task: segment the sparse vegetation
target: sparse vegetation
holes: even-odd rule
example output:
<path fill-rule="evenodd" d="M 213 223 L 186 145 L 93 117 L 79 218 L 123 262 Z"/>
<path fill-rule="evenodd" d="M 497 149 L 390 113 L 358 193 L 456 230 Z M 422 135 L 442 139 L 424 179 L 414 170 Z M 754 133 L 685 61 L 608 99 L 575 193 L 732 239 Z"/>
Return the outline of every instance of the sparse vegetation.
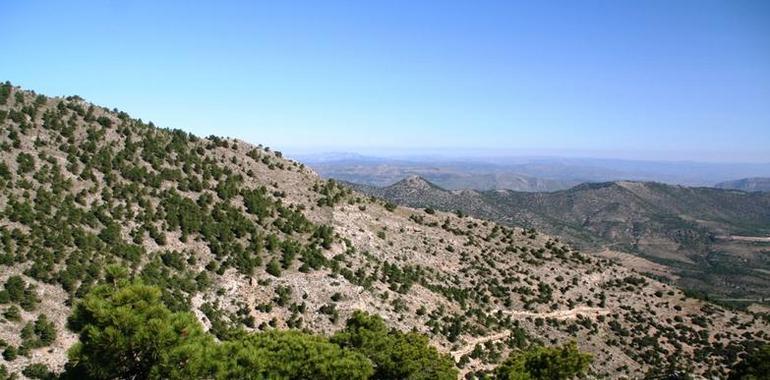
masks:
<path fill-rule="evenodd" d="M 723 377 L 734 364 L 768 338 L 765 318 L 690 298 L 669 285 L 582 252 L 536 229 L 512 227 L 432 209 L 394 208 L 381 200 L 365 197 L 336 182 L 318 179 L 312 172 L 266 148 L 215 136 L 201 138 L 182 131 L 162 129 L 121 112 L 91 105 L 79 97 L 47 98 L 10 86 L 0 108 L 0 258 L 1 363 L 10 375 L 41 376 L 62 371 L 67 358 L 61 343 L 77 338 L 65 326 L 67 314 L 81 341 L 71 353 L 67 374 L 103 377 L 244 377 L 245 373 L 284 377 L 334 373 L 356 378 L 488 376 L 511 355 L 532 346 L 557 346 L 574 339 L 595 358 L 592 375 L 641 377 L 651 367 L 667 368 L 674 356 L 695 373 Z M 124 340 L 109 340 L 117 322 Z M 277 349 L 298 346 L 303 354 Z"/>

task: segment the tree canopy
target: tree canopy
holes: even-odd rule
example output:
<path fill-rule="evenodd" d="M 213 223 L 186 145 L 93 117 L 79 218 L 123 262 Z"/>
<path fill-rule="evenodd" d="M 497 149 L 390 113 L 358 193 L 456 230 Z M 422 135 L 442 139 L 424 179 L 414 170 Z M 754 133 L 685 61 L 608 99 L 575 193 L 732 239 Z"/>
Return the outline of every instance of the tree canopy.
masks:
<path fill-rule="evenodd" d="M 70 328 L 79 333 L 79 342 L 70 349 L 67 372 L 77 377 L 100 378 L 165 378 L 197 371 L 202 359 L 213 345 L 213 338 L 206 334 L 192 313 L 172 313 L 161 301 L 161 290 L 156 287 L 123 281 L 120 286 L 102 285 L 93 288 L 91 292 L 75 306 L 69 321 Z"/>
<path fill-rule="evenodd" d="M 384 323 L 381 318 L 357 310 L 347 322 L 346 328 L 332 337 L 332 341 L 343 347 L 355 349 L 370 358 L 375 366 L 374 379 L 456 379 L 457 371 L 452 360 L 449 356 L 440 354 L 435 348 L 429 345 L 427 337 L 417 333 L 403 333 L 393 329 L 389 330 Z"/>
<path fill-rule="evenodd" d="M 71 348 L 64 378 L 229 378 L 342 379 L 456 379 L 457 372 L 451 359 L 430 346 L 426 337 L 416 333 L 405 333 L 388 329 L 379 317 L 357 311 L 348 322 L 346 328 L 331 338 L 290 330 L 249 333 L 241 330 L 218 343 L 189 312 L 172 312 L 162 301 L 160 288 L 120 278 L 124 273 L 109 269 L 117 278 L 111 278 L 107 284 L 94 287 L 75 307 L 69 321 L 70 328 L 78 332 L 80 341 Z"/>
<path fill-rule="evenodd" d="M 747 358 L 736 365 L 730 374 L 729 379 L 732 380 L 751 380 L 770 379 L 770 344 L 766 344 L 749 354 Z"/>
<path fill-rule="evenodd" d="M 591 355 L 579 351 L 575 343 L 572 342 L 559 347 L 549 347 L 537 346 L 525 351 L 515 352 L 496 369 L 495 374 L 497 379 L 502 380 L 555 380 L 570 379 L 584 374 L 591 362 Z"/>
<path fill-rule="evenodd" d="M 225 342 L 221 344 L 210 359 L 212 363 L 212 377 L 219 379 L 248 378 L 327 379 L 368 379 L 374 371 L 370 361 L 362 354 L 344 349 L 330 342 L 324 337 L 311 335 L 294 330 L 274 331 L 246 335 L 240 339 Z"/>

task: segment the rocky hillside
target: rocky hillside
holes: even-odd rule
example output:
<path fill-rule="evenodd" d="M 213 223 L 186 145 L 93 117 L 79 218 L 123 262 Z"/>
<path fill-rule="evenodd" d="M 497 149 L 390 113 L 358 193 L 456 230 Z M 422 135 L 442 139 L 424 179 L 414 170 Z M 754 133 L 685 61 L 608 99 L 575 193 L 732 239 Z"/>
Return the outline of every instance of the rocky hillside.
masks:
<path fill-rule="evenodd" d="M 647 271 L 652 263 L 665 267 L 652 272 L 676 279 L 680 285 L 725 298 L 751 299 L 770 296 L 770 238 L 770 194 L 708 188 L 695 188 L 648 182 L 623 181 L 580 185 L 568 190 L 546 193 L 532 193 L 503 190 L 481 192 L 471 191 L 449 191 L 437 187 L 420 178 L 413 177 L 390 186 L 379 188 L 357 185 L 350 185 L 360 191 L 413 207 L 430 207 L 447 211 L 458 210 L 463 213 L 497 221 L 504 224 L 535 228 L 560 237 L 579 247 L 596 251 L 608 250 L 633 254 L 646 259 L 632 261 L 641 264 L 640 269 Z"/>
<path fill-rule="evenodd" d="M 393 328 L 423 332 L 440 351 L 451 354 L 463 374 L 490 370 L 513 350 L 535 343 L 549 345 L 572 341 L 595 356 L 590 372 L 601 377 L 640 377 L 650 369 L 683 368 L 702 374 L 725 374 L 744 351 L 768 340 L 768 322 L 761 315 L 734 311 L 687 297 L 679 290 L 611 262 L 580 253 L 557 239 L 529 228 L 512 227 L 446 212 L 398 207 L 319 178 L 314 172 L 268 148 L 219 137 L 200 138 L 178 130 L 163 130 L 118 111 L 91 105 L 78 97 L 50 98 L 6 85 L 0 88 L 0 296 L 0 333 L 4 351 L 0 364 L 15 374 L 38 362 L 58 372 L 66 361 L 65 351 L 78 338 L 64 326 L 72 304 L 106 278 L 105 268 L 112 263 L 122 264 L 147 284 L 163 287 L 163 301 L 173 310 L 191 310 L 208 330 L 219 337 L 233 324 L 250 330 L 301 329 L 327 334 L 338 330 L 356 309 L 379 315 Z"/>
<path fill-rule="evenodd" d="M 760 177 L 756 177 L 752 178 L 746 178 L 737 180 L 721 182 L 715 185 L 716 188 L 727 189 L 731 189 L 744 191 L 749 192 L 755 192 L 759 191 L 764 192 L 770 192 L 770 178 Z"/>

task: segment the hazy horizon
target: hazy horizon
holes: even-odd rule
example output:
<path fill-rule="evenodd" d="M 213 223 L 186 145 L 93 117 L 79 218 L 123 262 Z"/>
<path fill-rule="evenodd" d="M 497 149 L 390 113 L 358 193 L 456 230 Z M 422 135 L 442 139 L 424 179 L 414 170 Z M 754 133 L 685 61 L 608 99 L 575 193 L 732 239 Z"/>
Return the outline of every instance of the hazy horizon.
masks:
<path fill-rule="evenodd" d="M 378 155 L 374 154 L 364 155 L 349 152 L 301 153 L 282 151 L 286 157 L 305 163 L 317 171 L 322 176 L 366 185 L 385 186 L 415 175 L 423 177 L 431 182 L 457 189 L 484 187 L 505 188 L 506 184 L 490 185 L 489 181 L 507 178 L 528 178 L 533 181 L 555 181 L 549 189 L 564 189 L 585 182 L 603 182 L 627 180 L 634 181 L 649 181 L 688 186 L 713 186 L 729 181 L 760 177 L 765 178 L 770 177 L 770 163 L 643 160 L 593 157 L 533 155 L 490 155 L 488 151 L 475 155 L 452 153 L 439 154 L 413 153 L 404 152 Z M 474 179 L 484 182 L 480 185 Z"/>
<path fill-rule="evenodd" d="M 365 158 L 401 160 L 477 161 L 492 162 L 499 160 L 563 159 L 568 160 L 603 160 L 632 161 L 656 163 L 687 163 L 720 164 L 770 165 L 770 159 L 759 158 L 754 160 L 743 157 L 738 158 L 727 156 L 722 152 L 714 152 L 694 158 L 686 153 L 670 152 L 596 151 L 565 150 L 553 149 L 548 150 L 526 149 L 507 150 L 503 149 L 467 148 L 456 147 L 419 149 L 415 148 L 403 148 L 375 147 L 303 148 L 274 146 L 273 148 L 290 157 L 298 157 L 316 159 L 325 156 L 358 156 Z"/>

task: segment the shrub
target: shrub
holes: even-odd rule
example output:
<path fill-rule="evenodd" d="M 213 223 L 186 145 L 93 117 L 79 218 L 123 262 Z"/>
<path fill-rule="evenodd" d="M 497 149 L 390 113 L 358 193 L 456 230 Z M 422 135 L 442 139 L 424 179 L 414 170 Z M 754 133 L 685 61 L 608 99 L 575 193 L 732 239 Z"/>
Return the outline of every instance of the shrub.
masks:
<path fill-rule="evenodd" d="M 41 314 L 37 319 L 34 324 L 34 333 L 37 337 L 42 345 L 45 346 L 49 345 L 55 341 L 57 336 L 56 328 L 53 323 L 48 320 L 46 314 Z"/>
<path fill-rule="evenodd" d="M 35 161 L 33 157 L 29 154 L 25 153 L 19 153 L 17 157 L 18 169 L 18 173 L 23 174 L 34 170 L 35 166 Z"/>
<path fill-rule="evenodd" d="M 2 354 L 3 358 L 7 361 L 12 361 L 16 359 L 18 355 L 18 351 L 16 347 L 12 346 L 7 346 L 9 347 L 6 347 Z"/>
<path fill-rule="evenodd" d="M 268 264 L 266 268 L 266 272 L 276 277 L 280 277 L 281 273 L 281 266 L 279 261 L 275 258 L 273 258 Z"/>
<path fill-rule="evenodd" d="M 7 308 L 3 314 L 3 315 L 7 320 L 12 321 L 20 321 L 21 319 L 21 315 L 20 311 L 18 307 L 14 305 L 11 305 L 11 306 Z"/>
<path fill-rule="evenodd" d="M 35 363 L 30 365 L 29 365 L 23 369 L 22 374 L 29 378 L 34 379 L 52 379 L 53 376 L 49 369 L 45 364 L 39 363 Z"/>
<path fill-rule="evenodd" d="M 766 344 L 748 355 L 746 359 L 738 363 L 732 370 L 729 377 L 730 380 L 751 380 L 770 379 L 770 344 Z"/>

